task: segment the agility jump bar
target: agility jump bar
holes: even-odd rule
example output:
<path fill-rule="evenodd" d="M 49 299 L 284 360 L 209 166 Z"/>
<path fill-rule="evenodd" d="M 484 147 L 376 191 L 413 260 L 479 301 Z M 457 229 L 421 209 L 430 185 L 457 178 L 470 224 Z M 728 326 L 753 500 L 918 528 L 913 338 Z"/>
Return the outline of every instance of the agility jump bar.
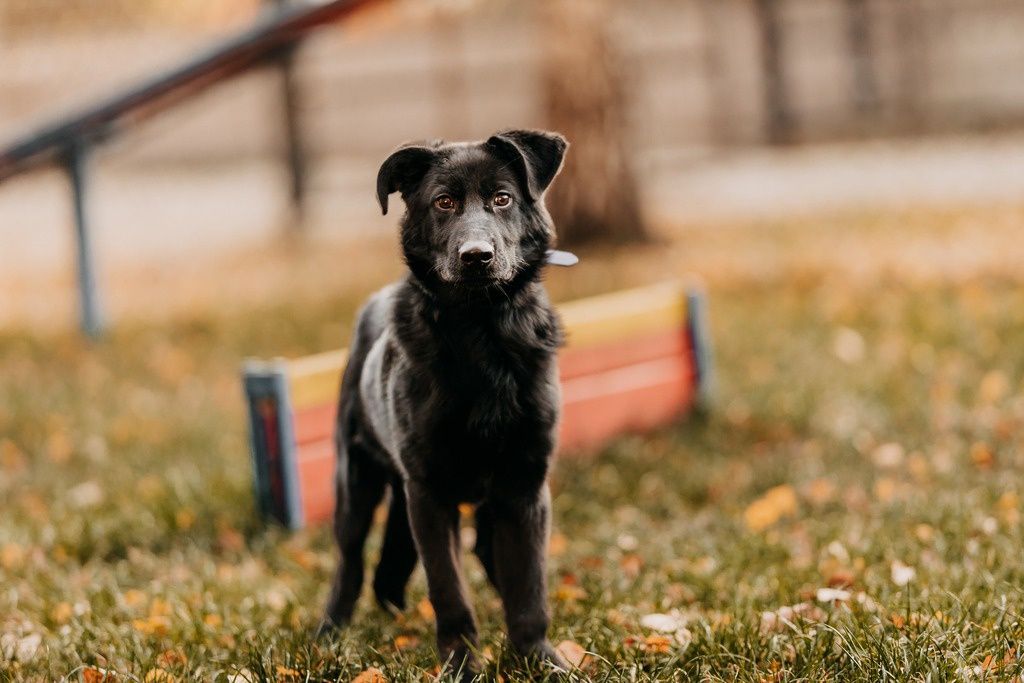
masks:
<path fill-rule="evenodd" d="M 713 388 L 713 361 L 703 288 L 673 282 L 582 299 L 561 305 L 559 311 L 566 330 L 567 343 L 558 356 L 563 402 L 558 445 L 562 457 L 585 457 L 610 440 L 625 433 L 644 432 L 680 419 L 695 407 L 708 404 Z M 261 514 L 294 530 L 332 517 L 335 497 L 335 457 L 334 436 L 337 400 L 348 351 L 342 349 L 296 359 L 247 360 L 242 370 L 248 410 L 256 497 Z"/>

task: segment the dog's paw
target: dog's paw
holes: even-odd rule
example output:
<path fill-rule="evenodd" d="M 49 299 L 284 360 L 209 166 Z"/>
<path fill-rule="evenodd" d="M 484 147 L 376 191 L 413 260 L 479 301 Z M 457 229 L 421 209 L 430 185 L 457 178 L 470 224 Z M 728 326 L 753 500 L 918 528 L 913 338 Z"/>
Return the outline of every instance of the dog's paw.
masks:
<path fill-rule="evenodd" d="M 460 683 L 470 683 L 477 680 L 482 670 L 482 661 L 465 642 L 461 642 L 456 645 L 439 645 L 439 654 L 442 666 L 439 680 L 449 680 L 448 676 Z"/>
<path fill-rule="evenodd" d="M 314 639 L 318 641 L 322 641 L 330 639 L 334 637 L 348 625 L 348 620 L 340 621 L 335 620 L 328 617 L 324 617 L 314 631 Z"/>
<path fill-rule="evenodd" d="M 394 589 L 375 583 L 373 587 L 376 600 L 379 606 L 386 611 L 394 615 L 402 613 L 406 608 L 406 604 L 404 588 Z"/>
<path fill-rule="evenodd" d="M 521 649 L 521 655 L 526 659 L 531 662 L 558 673 L 567 674 L 574 670 L 573 666 L 565 660 L 563 656 L 546 640 Z"/>

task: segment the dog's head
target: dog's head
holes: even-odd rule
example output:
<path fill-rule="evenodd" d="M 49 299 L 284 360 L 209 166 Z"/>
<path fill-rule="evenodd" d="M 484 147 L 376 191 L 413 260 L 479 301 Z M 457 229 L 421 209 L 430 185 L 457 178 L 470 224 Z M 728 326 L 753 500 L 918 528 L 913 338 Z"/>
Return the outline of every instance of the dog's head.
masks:
<path fill-rule="evenodd" d="M 414 144 L 402 146 L 384 161 L 377 176 L 377 196 L 383 212 L 387 214 L 389 194 L 400 191 L 407 210 L 402 222 L 402 247 L 406 261 L 415 276 L 428 288 L 440 292 L 461 292 L 511 286 L 538 273 L 553 238 L 553 225 L 543 202 L 544 193 L 560 169 L 568 142 L 559 134 L 539 131 L 512 130 L 496 134 L 483 142 Z"/>

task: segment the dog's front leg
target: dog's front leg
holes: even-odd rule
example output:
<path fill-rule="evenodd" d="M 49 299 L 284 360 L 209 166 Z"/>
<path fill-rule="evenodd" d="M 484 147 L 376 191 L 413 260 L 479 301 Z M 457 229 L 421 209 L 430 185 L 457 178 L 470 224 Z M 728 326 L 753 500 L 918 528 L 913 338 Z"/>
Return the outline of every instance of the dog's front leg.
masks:
<path fill-rule="evenodd" d="M 457 537 L 457 510 L 454 506 L 441 504 L 425 485 L 410 481 L 405 485 L 410 523 L 417 548 L 427 576 L 429 597 L 436 614 L 437 642 L 441 660 L 448 663 L 454 671 L 463 670 L 463 679 L 468 680 L 480 667 L 472 651 L 477 645 L 477 628 L 467 597 L 460 570 Z"/>
<path fill-rule="evenodd" d="M 569 667 L 546 639 L 550 618 L 547 604 L 546 557 L 550 525 L 550 493 L 545 483 L 534 496 L 507 500 L 495 500 L 493 507 L 493 548 L 497 586 L 503 602 L 509 638 L 514 648 L 522 655 L 542 659 L 566 671 Z"/>

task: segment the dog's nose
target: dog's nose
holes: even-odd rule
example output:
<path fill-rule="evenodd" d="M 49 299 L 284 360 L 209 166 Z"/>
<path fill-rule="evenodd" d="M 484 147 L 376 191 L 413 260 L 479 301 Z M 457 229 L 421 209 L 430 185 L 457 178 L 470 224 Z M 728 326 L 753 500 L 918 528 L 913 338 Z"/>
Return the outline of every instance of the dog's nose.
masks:
<path fill-rule="evenodd" d="M 463 264 L 468 265 L 484 265 L 489 263 L 494 257 L 494 250 L 492 245 L 486 242 L 477 240 L 464 243 L 459 250 L 459 257 Z"/>

